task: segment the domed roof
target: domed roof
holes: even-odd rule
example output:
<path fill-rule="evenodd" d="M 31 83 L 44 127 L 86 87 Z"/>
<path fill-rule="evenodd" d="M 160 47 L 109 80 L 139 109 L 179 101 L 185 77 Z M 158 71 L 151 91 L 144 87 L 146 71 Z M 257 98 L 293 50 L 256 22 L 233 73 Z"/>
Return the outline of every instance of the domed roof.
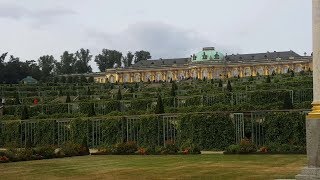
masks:
<path fill-rule="evenodd" d="M 193 62 L 210 61 L 220 61 L 224 59 L 224 55 L 221 53 L 217 51 L 216 51 L 214 47 L 206 47 L 204 48 L 203 49 L 203 50 L 197 53 L 192 56 L 192 60 Z"/>

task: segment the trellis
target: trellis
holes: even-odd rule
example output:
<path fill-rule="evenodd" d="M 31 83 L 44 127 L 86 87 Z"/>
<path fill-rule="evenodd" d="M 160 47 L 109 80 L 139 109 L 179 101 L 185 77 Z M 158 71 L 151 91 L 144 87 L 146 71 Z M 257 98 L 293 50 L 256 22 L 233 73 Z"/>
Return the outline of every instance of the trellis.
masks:
<path fill-rule="evenodd" d="M 313 89 L 301 89 L 297 90 L 294 90 L 294 103 L 299 103 L 307 101 L 312 101 L 313 97 Z"/>
<path fill-rule="evenodd" d="M 71 135 L 70 128 L 70 121 L 68 120 L 58 120 L 56 121 L 57 125 L 57 142 L 58 146 L 60 146 L 69 141 L 70 141 L 70 133 Z"/>
<path fill-rule="evenodd" d="M 185 98 L 176 98 L 177 100 L 177 108 L 183 107 L 187 107 L 186 100 Z"/>
<path fill-rule="evenodd" d="M 250 102 L 250 94 L 249 94 L 246 92 L 239 92 L 235 93 L 232 93 L 231 96 L 231 104 L 234 105 L 245 103 Z"/>
<path fill-rule="evenodd" d="M 216 102 L 215 97 L 213 96 L 205 96 L 204 99 L 204 104 L 207 106 L 211 106 L 215 104 Z"/>
<path fill-rule="evenodd" d="M 103 131 L 102 133 L 101 128 L 102 120 L 91 120 L 91 146 L 94 147 L 100 146 L 103 142 L 102 138 L 103 136 Z"/>
<path fill-rule="evenodd" d="M 170 141 L 174 143 L 176 142 L 176 138 L 177 132 L 176 128 L 177 122 L 177 116 L 163 116 L 162 119 L 163 131 L 162 129 L 163 143 L 165 147 L 167 141 Z"/>
<path fill-rule="evenodd" d="M 127 117 L 126 120 L 126 142 L 128 142 L 132 141 L 137 143 L 138 145 L 139 143 L 139 138 L 140 122 L 140 118 L 138 117 Z"/>
<path fill-rule="evenodd" d="M 263 146 L 265 143 L 265 132 L 264 128 L 265 114 L 264 112 L 252 112 L 251 115 L 251 134 L 252 142 L 258 146 Z"/>
<path fill-rule="evenodd" d="M 232 116 L 233 122 L 235 126 L 235 140 L 236 144 L 239 144 L 240 143 L 243 138 L 244 140 L 245 134 L 245 129 L 244 114 L 242 113 L 233 113 Z"/>
<path fill-rule="evenodd" d="M 21 121 L 20 128 L 20 143 L 22 147 L 32 146 L 35 142 L 35 136 L 36 126 L 36 122 Z"/>
<path fill-rule="evenodd" d="M 4 143 L 2 137 L 1 139 L 4 129 L 5 126 L 4 123 L 0 122 L 0 147 L 4 146 Z"/>

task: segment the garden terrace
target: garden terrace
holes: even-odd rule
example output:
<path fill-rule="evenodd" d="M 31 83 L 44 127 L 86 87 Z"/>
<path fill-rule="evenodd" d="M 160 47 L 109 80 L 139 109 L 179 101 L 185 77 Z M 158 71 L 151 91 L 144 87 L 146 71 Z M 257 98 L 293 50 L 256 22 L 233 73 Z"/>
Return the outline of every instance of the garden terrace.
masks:
<path fill-rule="evenodd" d="M 157 94 L 160 93 L 164 103 L 165 112 L 170 113 L 201 112 L 225 110 L 234 111 L 269 110 L 278 110 L 285 109 L 284 102 L 287 94 L 289 94 L 294 109 L 310 109 L 313 94 L 312 91 L 312 77 L 307 74 L 297 74 L 292 78 L 290 74 L 270 76 L 270 83 L 267 83 L 267 77 L 234 78 L 230 79 L 232 91 L 228 91 L 227 86 L 227 81 L 213 80 L 187 80 L 179 82 L 175 82 L 177 89 L 172 94 L 172 83 L 151 83 L 117 84 L 59 83 L 46 83 L 35 85 L 0 85 L 1 95 L 6 99 L 3 120 L 15 120 L 19 119 L 23 108 L 27 106 L 28 113 L 30 118 L 41 119 L 60 117 L 82 117 L 88 115 L 88 108 L 93 104 L 96 116 L 107 115 L 128 115 L 153 114 L 157 99 Z M 119 88 L 121 91 L 121 100 L 117 96 Z M 67 96 L 70 96 L 70 102 L 65 103 Z"/>

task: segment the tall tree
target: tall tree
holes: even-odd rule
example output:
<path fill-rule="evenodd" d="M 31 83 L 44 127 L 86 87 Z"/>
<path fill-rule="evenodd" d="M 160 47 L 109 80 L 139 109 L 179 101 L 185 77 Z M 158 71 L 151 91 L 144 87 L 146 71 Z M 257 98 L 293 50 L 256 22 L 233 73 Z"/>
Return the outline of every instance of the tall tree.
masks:
<path fill-rule="evenodd" d="M 231 82 L 228 80 L 227 84 L 227 88 L 228 92 L 231 92 L 232 90 Z"/>
<path fill-rule="evenodd" d="M 101 72 L 105 72 L 107 68 L 113 68 L 115 65 L 116 64 L 119 66 L 121 66 L 122 54 L 121 52 L 115 50 L 103 49 L 101 54 L 100 54 L 95 57 L 95 61 L 98 66 L 98 67 Z"/>
<path fill-rule="evenodd" d="M 131 66 L 133 61 L 134 55 L 133 53 L 129 51 L 125 57 L 123 59 L 123 63 L 124 67 L 130 67 Z"/>
<path fill-rule="evenodd" d="M 142 50 L 140 51 L 136 51 L 135 53 L 135 57 L 134 62 L 136 63 L 140 61 L 151 59 L 151 55 L 150 52 Z"/>
<path fill-rule="evenodd" d="M 42 76 L 43 78 L 47 78 L 51 76 L 53 72 L 54 66 L 56 62 L 56 61 L 52 55 L 43 55 L 45 56 L 41 56 L 38 60 L 38 63 L 40 68 L 42 72 Z"/>
<path fill-rule="evenodd" d="M 56 63 L 57 72 L 60 74 L 71 74 L 75 73 L 74 67 L 76 60 L 74 56 L 74 54 L 70 53 L 67 51 L 65 51 L 61 57 L 61 61 Z"/>
<path fill-rule="evenodd" d="M 75 72 L 78 73 L 88 73 L 92 72 L 92 68 L 89 64 L 90 60 L 91 62 L 92 56 L 90 53 L 89 49 L 84 50 L 83 48 L 76 52 L 75 56 L 76 60 L 75 65 Z"/>
<path fill-rule="evenodd" d="M 162 114 L 166 111 L 164 111 L 164 107 L 162 99 L 160 94 L 158 94 L 157 104 L 156 105 L 155 110 L 155 114 Z"/>
<path fill-rule="evenodd" d="M 4 72 L 5 70 L 5 66 L 4 62 L 7 55 L 7 53 L 3 53 L 0 57 L 0 72 Z M 5 81 L 4 77 L 4 73 L 0 73 L 0 83 L 1 83 Z"/>
<path fill-rule="evenodd" d="M 118 92 L 116 98 L 118 100 L 122 100 L 122 98 L 121 89 L 119 87 Z"/>

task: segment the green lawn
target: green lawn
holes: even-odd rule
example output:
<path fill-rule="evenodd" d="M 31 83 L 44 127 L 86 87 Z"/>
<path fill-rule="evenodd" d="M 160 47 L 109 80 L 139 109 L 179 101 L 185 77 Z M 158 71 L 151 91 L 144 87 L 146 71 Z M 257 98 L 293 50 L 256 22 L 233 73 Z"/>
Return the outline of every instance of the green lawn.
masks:
<path fill-rule="evenodd" d="M 79 179 L 263 179 L 286 178 L 292 178 L 299 173 L 301 168 L 306 164 L 306 155 L 199 155 L 177 156 L 136 156 L 90 156 L 67 158 L 46 160 L 23 162 L 0 164 L 0 168 L 1 172 L 0 179 Z"/>

